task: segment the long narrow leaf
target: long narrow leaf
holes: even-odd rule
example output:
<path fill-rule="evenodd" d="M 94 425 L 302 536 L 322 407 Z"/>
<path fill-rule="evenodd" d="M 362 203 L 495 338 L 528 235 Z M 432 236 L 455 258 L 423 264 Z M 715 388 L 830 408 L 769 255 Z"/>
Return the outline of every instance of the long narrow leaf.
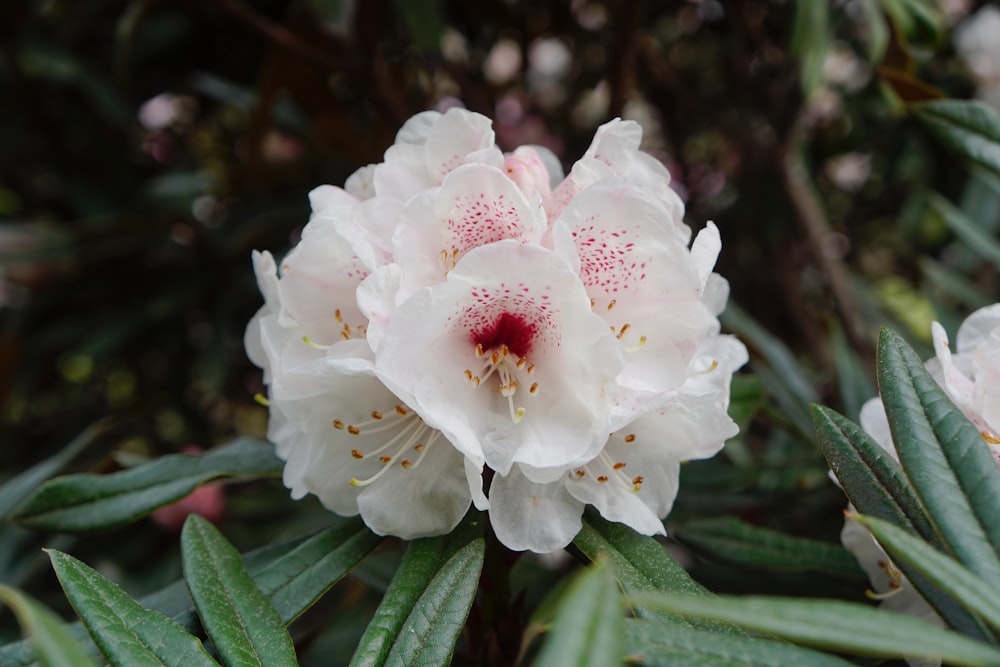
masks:
<path fill-rule="evenodd" d="M 920 619 L 847 602 L 746 596 L 740 597 L 695 598 L 645 594 L 637 602 L 688 616 L 738 624 L 748 630 L 765 633 L 804 645 L 824 649 L 887 658 L 915 657 L 940 658 L 950 664 L 972 667 L 1000 664 L 1000 650 L 988 644 L 973 640 Z"/>
<path fill-rule="evenodd" d="M 104 418 L 87 428 L 56 454 L 7 480 L 0 487 L 0 519 L 5 518 L 17 504 L 46 480 L 56 474 L 74 458 L 114 426 L 115 420 L 111 418 Z"/>
<path fill-rule="evenodd" d="M 839 544 L 832 544 L 788 535 L 748 524 L 734 517 L 717 517 L 686 522 L 675 530 L 675 537 L 714 557 L 745 566 L 784 571 L 816 571 L 849 578 L 864 578 L 864 574 L 851 554 Z"/>
<path fill-rule="evenodd" d="M 471 513 L 469 518 L 449 535 L 415 540 L 411 542 L 373 618 L 359 642 L 350 664 L 354 667 L 380 667 L 384 664 L 395 643 L 400 640 L 400 634 L 409 616 L 435 576 L 457 551 L 482 536 L 481 518 L 475 513 Z"/>
<path fill-rule="evenodd" d="M 113 665 L 194 667 L 219 665 L 207 653 L 199 640 L 170 619 L 160 613 L 147 610 L 133 600 L 118 586 L 75 558 L 59 551 L 49 550 L 48 554 L 61 584 L 70 602 L 104 656 Z"/>
<path fill-rule="evenodd" d="M 952 596 L 968 610 L 978 615 L 994 629 L 1000 630 L 1000 601 L 996 582 L 985 581 L 951 558 L 941 553 L 926 543 L 907 532 L 876 518 L 855 515 L 851 517 L 868 528 L 897 563 L 905 562 L 924 575 L 927 579 Z"/>
<path fill-rule="evenodd" d="M 694 595 L 709 595 L 708 591 L 691 579 L 687 573 L 668 553 L 664 547 L 653 539 L 638 533 L 623 524 L 608 522 L 590 509 L 584 515 L 583 527 L 572 543 L 593 562 L 604 556 L 611 562 L 615 575 L 626 595 L 652 591 L 668 593 Z M 656 617 L 658 613 L 638 607 L 632 610 L 638 617 Z M 687 623 L 674 615 L 674 620 L 681 623 Z"/>
<path fill-rule="evenodd" d="M 190 515 L 185 523 L 181 538 L 184 573 L 192 596 L 205 629 L 224 663 L 231 667 L 297 665 L 294 647 L 280 616 L 244 568 L 237 551 L 209 522 L 197 515 Z"/>
<path fill-rule="evenodd" d="M 957 237 L 972 251 L 991 263 L 996 267 L 1000 267 L 1000 245 L 992 234 L 984 229 L 971 219 L 960 209 L 938 194 L 933 193 L 928 196 L 928 202 Z"/>
<path fill-rule="evenodd" d="M 200 456 L 170 455 L 126 471 L 107 475 L 82 474 L 56 478 L 44 484 L 14 509 L 11 519 L 23 525 L 39 529 L 75 533 L 109 529 L 124 525 L 148 514 L 157 508 L 183 498 L 201 484 L 220 477 L 250 477 L 273 476 L 280 474 L 281 464 L 270 443 L 250 438 L 244 438 Z"/>
<path fill-rule="evenodd" d="M 953 100 L 949 99 L 931 101 L 910 106 L 911 113 L 944 143 L 948 148 L 965 158 L 984 167 L 994 173 L 1000 175 L 1000 114 L 982 102 Z"/>
<path fill-rule="evenodd" d="M 849 499 L 860 512 L 877 517 L 918 534 L 937 548 L 944 550 L 944 545 L 898 463 L 857 425 L 830 409 L 822 406 L 812 406 L 818 439 L 830 466 L 840 482 Z M 988 639 L 991 635 L 981 622 L 907 564 L 900 562 L 899 567 L 921 594 L 950 626 L 972 637 Z"/>
<path fill-rule="evenodd" d="M 575 577 L 564 593 L 558 607 L 548 636 L 536 661 L 537 665 L 548 667 L 610 667 L 621 663 L 624 651 L 623 640 L 624 625 L 623 602 L 607 560 L 601 559 Z"/>
<path fill-rule="evenodd" d="M 834 656 L 776 641 L 753 637 L 720 636 L 719 634 L 671 623 L 666 623 L 637 619 L 625 619 L 625 645 L 629 663 L 652 667 L 672 667 L 678 665 L 687 665 L 701 667 L 773 667 L 781 665 L 800 667 L 850 667 L 854 664 Z"/>
<path fill-rule="evenodd" d="M 12 609 L 25 635 L 27 635 L 42 664 L 48 667 L 96 667 L 95 664 L 66 629 L 61 620 L 57 616 L 40 604 L 26 595 L 10 587 L 0 584 L 0 601 Z"/>
<path fill-rule="evenodd" d="M 460 549 L 443 565 L 428 585 L 408 616 L 384 664 L 389 666 L 434 665 L 448 665 L 476 594 L 484 559 L 484 539 L 477 538 Z"/>
<path fill-rule="evenodd" d="M 1000 545 L 1000 474 L 979 433 L 950 400 L 926 370 L 917 354 L 894 332 L 883 328 L 878 347 L 878 379 L 894 441 L 904 470 L 949 548 L 964 565 L 988 581 L 1000 581 L 1000 562 L 996 545 Z"/>

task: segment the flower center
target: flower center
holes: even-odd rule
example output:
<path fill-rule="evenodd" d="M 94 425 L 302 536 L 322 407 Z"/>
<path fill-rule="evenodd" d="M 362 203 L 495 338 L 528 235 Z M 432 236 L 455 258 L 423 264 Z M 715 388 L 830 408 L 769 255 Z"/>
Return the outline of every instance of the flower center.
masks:
<path fill-rule="evenodd" d="M 581 480 L 590 477 L 602 485 L 612 480 L 632 492 L 637 494 L 641 489 L 645 479 L 642 475 L 631 476 L 623 471 L 627 463 L 619 461 L 613 461 L 606 452 L 602 451 L 598 457 L 573 472 L 575 479 Z M 630 434 L 625 437 L 625 441 L 629 443 L 635 441 L 635 436 Z"/>
<path fill-rule="evenodd" d="M 476 387 L 496 374 L 499 380 L 498 391 L 507 401 L 511 419 L 516 423 L 520 422 L 526 412 L 524 406 L 514 406 L 514 397 L 521 386 L 526 387 L 529 395 L 537 395 L 539 384 L 530 380 L 536 366 L 528 361 L 527 355 L 531 350 L 537 326 L 520 315 L 505 312 L 489 324 L 471 332 L 470 339 L 475 345 L 476 357 L 484 363 L 478 374 L 469 369 L 464 370 L 466 378 Z"/>

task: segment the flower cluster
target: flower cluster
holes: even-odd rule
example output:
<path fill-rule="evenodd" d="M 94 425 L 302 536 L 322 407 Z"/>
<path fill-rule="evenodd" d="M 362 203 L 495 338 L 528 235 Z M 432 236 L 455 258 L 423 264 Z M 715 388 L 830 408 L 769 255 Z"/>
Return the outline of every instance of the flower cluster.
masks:
<path fill-rule="evenodd" d="M 1000 303 L 973 312 L 961 325 L 957 334 L 957 352 L 952 354 L 947 334 L 938 322 L 932 323 L 932 335 L 936 356 L 926 362 L 926 368 L 955 404 L 979 430 L 984 442 L 1000 467 L 1000 348 Z M 841 534 L 842 543 L 856 558 L 868 576 L 876 593 L 888 608 L 942 624 L 941 619 L 898 570 L 868 530 L 855 521 L 847 520 Z M 860 414 L 861 427 L 888 453 L 897 458 L 883 404 L 878 397 L 864 404 Z M 940 661 L 911 661 L 912 666 L 937 665 Z"/>
<path fill-rule="evenodd" d="M 718 317 L 728 296 L 728 284 L 712 270 L 721 246 L 717 229 L 710 224 L 693 240 L 664 166 L 638 149 L 642 130 L 633 122 L 615 120 L 601 127 L 583 158 L 565 176 L 556 157 L 541 147 L 523 147 L 504 155 L 495 145 L 490 119 L 462 109 L 417 114 L 404 125 L 381 163 L 361 168 L 340 188 L 325 185 L 309 194 L 313 212 L 298 244 L 278 266 L 269 252 L 254 253 L 254 266 L 265 303 L 247 328 L 246 348 L 268 385 L 269 434 L 285 464 L 284 480 L 295 498 L 311 493 L 338 515 L 360 515 L 374 532 L 410 538 L 450 532 L 472 504 L 488 513 L 497 537 L 511 549 L 547 552 L 566 546 L 578 532 L 585 504 L 646 534 L 659 533 L 676 494 L 680 462 L 713 455 L 738 430 L 727 414 L 731 374 L 746 361 L 746 350 L 738 340 L 719 333 Z"/>

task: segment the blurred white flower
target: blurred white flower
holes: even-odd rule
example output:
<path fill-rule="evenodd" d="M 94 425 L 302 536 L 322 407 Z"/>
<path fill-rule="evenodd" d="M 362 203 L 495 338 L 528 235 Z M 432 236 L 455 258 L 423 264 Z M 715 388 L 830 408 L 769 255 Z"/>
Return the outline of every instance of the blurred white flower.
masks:
<path fill-rule="evenodd" d="M 718 317 L 728 296 L 728 284 L 712 272 L 722 241 L 711 223 L 693 241 L 664 165 L 638 150 L 642 130 L 633 122 L 614 121 L 600 128 L 589 150 L 565 178 L 557 158 L 545 148 L 526 145 L 505 156 L 495 147 L 489 119 L 460 109 L 419 114 L 404 125 L 382 163 L 360 169 L 342 189 L 324 185 L 310 194 L 314 214 L 279 271 L 268 253 L 254 254 L 258 280 L 266 303 L 247 329 L 247 354 L 264 369 L 271 415 L 269 433 L 286 465 L 283 478 L 296 498 L 311 492 L 337 514 L 360 514 L 374 531 L 407 538 L 449 532 L 471 504 L 487 510 L 498 538 L 511 549 L 547 552 L 566 546 L 579 530 L 585 504 L 646 534 L 658 533 L 676 495 L 680 461 L 713 455 L 738 429 L 726 413 L 731 375 L 746 361 L 746 350 L 735 338 L 719 335 Z M 488 499 L 483 488 L 484 468 L 493 472 Z"/>
<path fill-rule="evenodd" d="M 1000 110 L 1000 32 L 1000 9 L 992 5 L 985 5 L 956 28 L 954 36 L 956 50 L 968 68 L 977 84 L 976 97 Z"/>

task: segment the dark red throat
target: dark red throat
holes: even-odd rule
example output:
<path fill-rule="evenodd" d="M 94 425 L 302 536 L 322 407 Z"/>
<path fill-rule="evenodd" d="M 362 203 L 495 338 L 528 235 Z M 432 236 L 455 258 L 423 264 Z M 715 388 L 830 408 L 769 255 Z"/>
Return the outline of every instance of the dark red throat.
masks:
<path fill-rule="evenodd" d="M 514 354 L 520 357 L 527 357 L 531 350 L 533 338 L 536 332 L 536 325 L 528 322 L 520 315 L 507 313 L 503 313 L 490 324 L 472 332 L 471 337 L 473 343 L 482 346 L 483 351 L 490 351 L 504 345 Z"/>

